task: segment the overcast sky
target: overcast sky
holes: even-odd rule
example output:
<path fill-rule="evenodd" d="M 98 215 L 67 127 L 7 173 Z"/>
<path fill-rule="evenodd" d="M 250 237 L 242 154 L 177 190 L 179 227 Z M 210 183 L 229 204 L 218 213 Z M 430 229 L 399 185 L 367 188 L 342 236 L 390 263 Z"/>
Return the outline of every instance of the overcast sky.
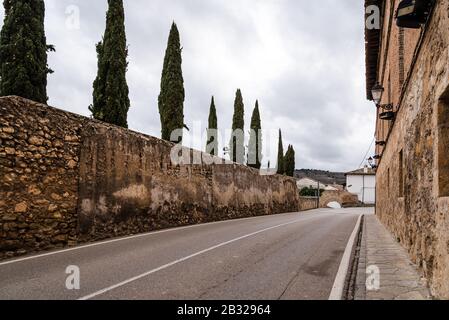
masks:
<path fill-rule="evenodd" d="M 129 70 L 127 74 L 131 104 L 128 120 L 130 129 L 160 137 L 160 122 L 157 104 L 164 54 L 171 22 L 175 21 L 179 28 L 183 50 L 183 71 L 186 91 L 185 110 L 185 122 L 190 127 L 197 127 L 200 120 L 206 129 L 211 94 L 215 96 L 219 126 L 222 131 L 231 127 L 234 97 L 237 88 L 242 89 L 245 105 L 245 124 L 248 128 L 255 100 L 259 100 L 263 128 L 271 131 L 282 127 L 285 147 L 292 143 L 296 151 L 296 167 L 344 171 L 356 170 L 372 140 L 374 133 L 375 107 L 365 99 L 363 19 L 363 1 L 345 0 L 238 0 L 124 0 L 125 7 L 127 38 L 129 46 Z M 56 72 L 48 78 L 49 104 L 62 109 L 89 116 L 88 106 L 92 103 L 92 83 L 96 75 L 96 56 L 95 45 L 104 34 L 107 0 L 46 0 L 46 31 L 48 43 L 56 46 L 56 53 L 49 53 L 49 65 Z M 202 130 L 196 130 L 194 139 L 198 145 Z M 273 165 L 277 150 L 270 150 Z M 79 28 L 75 22 L 79 10 Z M 2 22 L 4 13 L 2 7 L 0 17 Z"/>

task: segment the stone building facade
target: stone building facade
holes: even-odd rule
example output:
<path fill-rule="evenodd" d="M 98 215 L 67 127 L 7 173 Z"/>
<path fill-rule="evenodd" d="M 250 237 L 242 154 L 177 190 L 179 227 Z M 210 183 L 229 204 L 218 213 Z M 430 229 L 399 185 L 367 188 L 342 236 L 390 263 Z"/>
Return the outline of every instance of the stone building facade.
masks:
<path fill-rule="evenodd" d="M 428 280 L 433 294 L 440 298 L 449 298 L 449 0 L 439 0 L 435 1 L 426 21 L 419 29 L 401 28 L 397 26 L 396 13 L 401 0 L 365 0 L 366 8 L 377 6 L 381 12 L 380 29 L 366 29 L 366 56 L 367 96 L 369 100 L 373 99 L 371 90 L 377 82 L 383 87 L 384 91 L 377 114 L 376 137 L 377 172 L 376 213 L 379 218 L 409 252 Z M 367 9 L 366 18 L 373 12 Z M 385 106 L 391 104 L 392 111 Z M 390 120 L 380 120 L 382 116 Z"/>

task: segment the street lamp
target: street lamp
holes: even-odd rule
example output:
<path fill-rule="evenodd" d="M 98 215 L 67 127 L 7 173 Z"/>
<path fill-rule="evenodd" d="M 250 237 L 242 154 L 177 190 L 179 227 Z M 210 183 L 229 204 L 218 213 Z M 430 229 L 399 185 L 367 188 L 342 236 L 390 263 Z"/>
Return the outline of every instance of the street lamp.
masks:
<path fill-rule="evenodd" d="M 372 88 L 371 92 L 372 94 L 373 100 L 377 106 L 378 105 L 379 105 L 382 99 L 383 91 L 384 93 L 384 89 L 379 83 L 375 83 L 377 84 Z"/>
<path fill-rule="evenodd" d="M 372 169 L 376 169 L 377 167 L 377 166 L 374 162 L 374 160 L 371 156 L 368 160 L 368 162 Z"/>

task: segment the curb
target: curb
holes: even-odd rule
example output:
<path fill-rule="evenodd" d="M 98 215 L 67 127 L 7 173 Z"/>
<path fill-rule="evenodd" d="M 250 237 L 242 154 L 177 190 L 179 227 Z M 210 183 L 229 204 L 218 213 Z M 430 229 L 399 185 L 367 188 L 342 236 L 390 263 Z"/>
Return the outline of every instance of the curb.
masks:
<path fill-rule="evenodd" d="M 344 292 L 349 272 L 351 265 L 351 261 L 358 236 L 361 229 L 361 221 L 365 214 L 361 214 L 358 219 L 355 227 L 350 237 L 348 242 L 340 264 L 331 292 L 328 300 L 344 300 Z"/>

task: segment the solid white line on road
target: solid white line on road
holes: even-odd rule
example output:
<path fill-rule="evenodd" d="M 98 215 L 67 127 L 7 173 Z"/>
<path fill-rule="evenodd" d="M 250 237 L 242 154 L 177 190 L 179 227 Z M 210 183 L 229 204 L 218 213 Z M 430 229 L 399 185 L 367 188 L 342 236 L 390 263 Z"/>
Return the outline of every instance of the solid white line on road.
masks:
<path fill-rule="evenodd" d="M 77 300 L 87 300 L 103 294 L 112 290 L 116 289 L 125 285 L 143 278 L 162 270 L 170 267 L 177 264 L 198 256 L 211 251 L 238 241 L 251 237 L 264 232 L 285 226 L 304 221 L 309 220 L 316 217 L 308 217 L 308 219 L 298 219 L 294 221 L 278 225 L 261 230 L 227 241 L 206 249 L 187 256 L 174 261 L 149 271 L 116 284 L 93 293 L 80 298 Z"/>
<path fill-rule="evenodd" d="M 361 214 L 358 219 L 355 227 L 348 242 L 340 264 L 334 283 L 332 290 L 329 297 L 329 300 L 342 300 L 345 283 L 349 269 L 352 255 L 352 252 L 356 238 L 360 229 L 361 220 L 364 214 Z"/>
<path fill-rule="evenodd" d="M 304 212 L 297 212 L 295 213 L 287 213 L 278 215 L 274 215 L 260 216 L 238 219 L 227 220 L 207 223 L 186 226 L 173 228 L 146 233 L 125 237 L 118 238 L 110 240 L 102 241 L 76 247 L 54 251 L 42 254 L 35 255 L 16 259 L 4 262 L 0 262 L 0 266 L 6 265 L 29 260 L 69 252 L 83 249 L 112 243 L 154 235 L 164 233 L 176 231 L 204 226 L 220 224 L 249 220 L 260 218 L 277 216 L 291 214 L 300 214 L 303 216 L 307 214 Z"/>

